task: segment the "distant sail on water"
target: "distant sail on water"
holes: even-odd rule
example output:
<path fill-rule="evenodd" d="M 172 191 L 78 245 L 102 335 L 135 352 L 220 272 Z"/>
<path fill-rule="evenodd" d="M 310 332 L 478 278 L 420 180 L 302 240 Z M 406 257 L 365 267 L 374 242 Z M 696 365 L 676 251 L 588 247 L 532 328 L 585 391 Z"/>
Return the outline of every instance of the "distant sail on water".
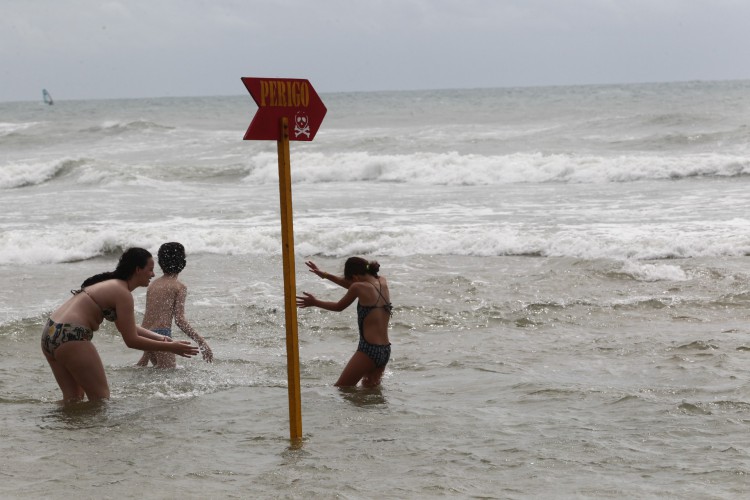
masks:
<path fill-rule="evenodd" d="M 51 96 L 47 90 L 48 89 L 43 89 L 43 99 L 45 103 L 49 105 L 53 105 L 55 103 L 54 102 Z"/>

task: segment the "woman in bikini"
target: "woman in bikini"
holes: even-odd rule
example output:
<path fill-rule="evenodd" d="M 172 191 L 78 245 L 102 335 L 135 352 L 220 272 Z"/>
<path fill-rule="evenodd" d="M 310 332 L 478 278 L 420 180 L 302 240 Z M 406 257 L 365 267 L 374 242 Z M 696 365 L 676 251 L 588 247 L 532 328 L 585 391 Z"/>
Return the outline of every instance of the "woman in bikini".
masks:
<path fill-rule="evenodd" d="M 141 248 L 130 248 L 122 255 L 115 270 L 90 277 L 83 282 L 80 290 L 72 291 L 73 296 L 52 313 L 42 332 L 41 347 L 62 392 L 64 402 L 81 401 L 86 395 L 90 401 L 110 398 L 110 392 L 102 361 L 92 341 L 93 334 L 105 319 L 113 321 L 128 347 L 146 351 L 167 351 L 186 357 L 198 354 L 198 348 L 185 341 L 175 342 L 168 337 L 154 333 L 136 325 L 132 292 L 135 288 L 148 285 L 153 275 L 154 262 L 150 252 Z"/>
<path fill-rule="evenodd" d="M 391 352 L 391 346 L 388 336 L 388 328 L 392 310 L 387 282 L 385 278 L 378 275 L 380 265 L 376 262 L 371 262 L 359 257 L 351 257 L 346 261 L 343 278 L 322 271 L 311 261 L 305 262 L 311 272 L 348 290 L 338 302 L 323 302 L 305 291 L 302 296 L 297 296 L 297 304 L 299 308 L 315 307 L 338 312 L 343 311 L 357 299 L 357 310 L 359 333 L 359 344 L 357 350 L 344 369 L 335 385 L 339 387 L 356 386 L 361 379 L 364 387 L 374 387 L 379 385 Z"/>

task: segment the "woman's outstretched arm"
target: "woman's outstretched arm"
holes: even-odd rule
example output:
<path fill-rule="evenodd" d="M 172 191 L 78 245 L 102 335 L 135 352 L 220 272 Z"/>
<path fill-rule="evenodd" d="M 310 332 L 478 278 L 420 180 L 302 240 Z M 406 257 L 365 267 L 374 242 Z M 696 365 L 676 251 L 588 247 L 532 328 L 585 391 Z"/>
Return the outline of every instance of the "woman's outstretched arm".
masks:
<path fill-rule="evenodd" d="M 311 294 L 304 292 L 302 296 L 297 296 L 296 299 L 297 306 L 301 308 L 313 307 L 317 307 L 331 311 L 340 312 L 347 308 L 357 297 L 358 290 L 356 286 L 350 286 L 345 294 L 338 302 L 326 301 L 321 301 Z"/>
<path fill-rule="evenodd" d="M 326 279 L 344 288 L 349 288 L 353 282 L 349 280 L 344 277 L 340 277 L 323 271 L 319 269 L 315 263 L 311 261 L 307 261 L 306 264 L 310 269 L 310 272 L 312 272 L 321 278 Z"/>

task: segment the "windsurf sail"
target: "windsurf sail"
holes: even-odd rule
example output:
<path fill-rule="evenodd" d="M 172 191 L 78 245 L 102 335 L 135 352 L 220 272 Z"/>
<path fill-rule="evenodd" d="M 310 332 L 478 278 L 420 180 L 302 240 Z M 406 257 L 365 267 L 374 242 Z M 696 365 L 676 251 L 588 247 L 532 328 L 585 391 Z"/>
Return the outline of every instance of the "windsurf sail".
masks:
<path fill-rule="evenodd" d="M 43 89 L 43 99 L 45 103 L 49 105 L 53 105 L 55 103 L 54 102 L 51 96 L 47 90 L 45 89 Z"/>

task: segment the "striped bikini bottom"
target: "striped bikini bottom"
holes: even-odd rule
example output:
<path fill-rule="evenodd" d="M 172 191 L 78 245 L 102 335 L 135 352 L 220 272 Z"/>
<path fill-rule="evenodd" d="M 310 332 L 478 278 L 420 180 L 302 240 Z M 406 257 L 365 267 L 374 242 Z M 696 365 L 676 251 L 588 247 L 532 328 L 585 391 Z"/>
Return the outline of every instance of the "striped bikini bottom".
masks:
<path fill-rule="evenodd" d="M 377 368 L 382 368 L 388 363 L 391 352 L 391 344 L 383 345 L 370 344 L 361 336 L 357 350 L 364 353 L 366 355 L 372 360 Z"/>

